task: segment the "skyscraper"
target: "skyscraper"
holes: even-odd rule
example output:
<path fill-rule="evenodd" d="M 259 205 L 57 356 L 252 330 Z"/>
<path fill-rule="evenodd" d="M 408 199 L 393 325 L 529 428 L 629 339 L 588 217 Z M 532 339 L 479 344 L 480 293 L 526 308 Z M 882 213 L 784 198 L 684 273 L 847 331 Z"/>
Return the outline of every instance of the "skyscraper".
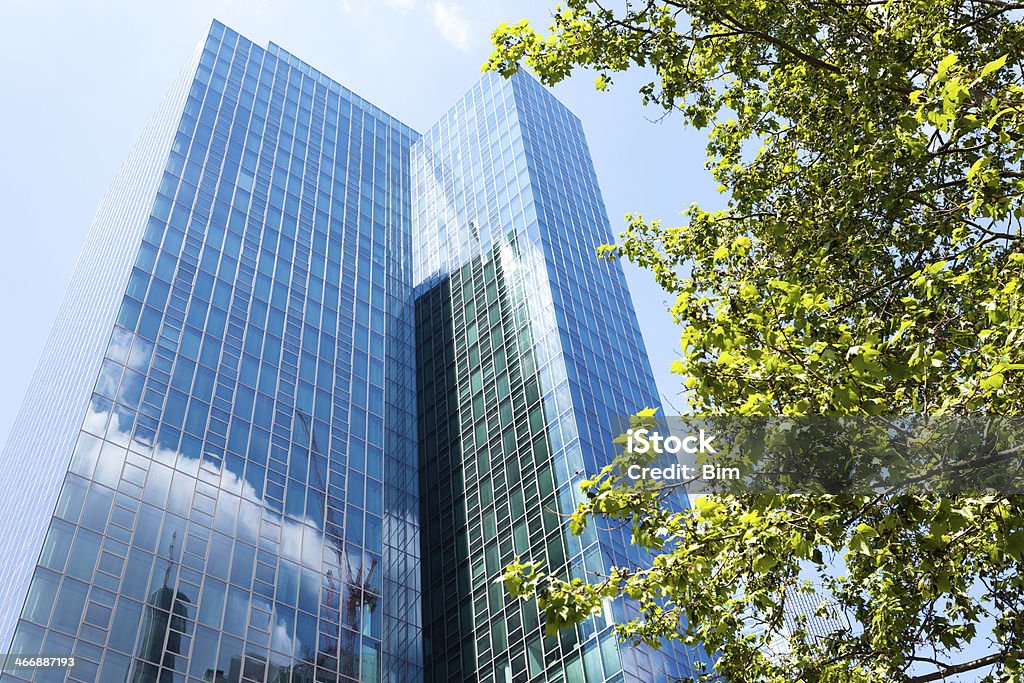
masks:
<path fill-rule="evenodd" d="M 75 654 L 74 669 L 26 669 L 4 674 L 4 680 L 177 681 L 657 680 L 688 671 L 693 654 L 674 648 L 658 654 L 618 647 L 610 628 L 622 605 L 559 638 L 543 639 L 535 607 L 511 603 L 492 580 L 516 553 L 583 576 L 635 558 L 621 533 L 565 534 L 556 512 L 572 509 L 578 472 L 594 470 L 608 453 L 614 420 L 658 401 L 621 269 L 595 260 L 592 249 L 612 236 L 579 121 L 529 76 L 485 77 L 423 136 L 281 49 L 258 47 L 216 21 L 104 200 L 57 322 L 0 464 L 5 488 L 26 494 L 0 498 L 10 569 L 0 580 L 0 624 L 15 653 Z"/>

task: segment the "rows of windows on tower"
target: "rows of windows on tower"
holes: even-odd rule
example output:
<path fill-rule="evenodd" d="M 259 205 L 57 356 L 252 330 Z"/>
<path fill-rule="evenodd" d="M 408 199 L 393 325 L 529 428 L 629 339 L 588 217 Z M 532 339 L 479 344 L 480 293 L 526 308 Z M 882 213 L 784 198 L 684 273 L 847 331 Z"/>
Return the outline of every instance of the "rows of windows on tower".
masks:
<path fill-rule="evenodd" d="M 0 636 L 13 652 L 75 656 L 74 668 L 10 668 L 0 680 L 209 683 L 338 681 L 639 682 L 675 680 L 708 658 L 701 650 L 673 645 L 656 651 L 619 645 L 611 627 L 633 613 L 619 601 L 577 627 L 546 637 L 535 603 L 513 602 L 494 580 L 516 556 L 580 578 L 644 560 L 620 529 L 568 534 L 559 515 L 575 508 L 579 480 L 607 460 L 617 418 L 660 403 L 621 267 L 593 255 L 612 235 L 579 119 L 528 75 L 485 76 L 427 131 L 419 133 L 272 43 L 264 49 L 215 21 L 102 203 L 49 343 L 0 463 L 4 486 L 26 491 L 0 503 L 8 569 L 0 580 Z"/>

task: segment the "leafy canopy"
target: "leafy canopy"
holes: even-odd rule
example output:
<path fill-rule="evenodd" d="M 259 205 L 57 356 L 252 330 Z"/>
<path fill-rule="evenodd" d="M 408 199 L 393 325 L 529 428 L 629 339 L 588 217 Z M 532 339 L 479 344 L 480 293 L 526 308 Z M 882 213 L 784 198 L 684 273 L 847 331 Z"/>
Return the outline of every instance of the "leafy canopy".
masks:
<path fill-rule="evenodd" d="M 1024 241 L 1021 237 L 1024 139 L 1024 4 L 1006 0 L 700 0 L 627 2 L 623 10 L 572 0 L 557 8 L 546 35 L 525 22 L 497 27 L 488 68 L 509 76 L 525 63 L 546 84 L 555 84 L 581 68 L 596 71 L 598 90 L 611 86 L 617 73 L 635 69 L 651 77 L 640 93 L 645 103 L 707 133 L 707 167 L 728 199 L 724 211 L 688 207 L 683 225 L 669 228 L 630 214 L 620 241 L 599 251 L 645 266 L 676 299 L 670 312 L 683 329 L 678 371 L 694 415 L 1020 415 L 1024 396 Z M 1024 547 L 1022 501 L 1012 496 L 942 497 L 896 492 L 892 496 L 710 496 L 683 513 L 664 503 L 670 492 L 632 484 L 612 465 L 584 483 L 585 500 L 572 520 L 575 534 L 599 516 L 632 526 L 635 542 L 655 553 L 652 568 L 618 568 L 600 582 L 564 582 L 545 575 L 530 561 L 509 566 L 506 585 L 513 594 L 539 597 L 552 629 L 580 622 L 607 600 L 628 595 L 638 618 L 618 628 L 631 641 L 700 640 L 719 653 L 718 672 L 733 681 L 933 680 L 961 669 L 1019 681 L 1024 648 L 1024 586 L 1019 575 Z M 766 635 L 744 634 L 743 623 L 761 619 L 768 633 L 781 624 L 782 607 L 810 566 L 854 624 L 824 640 L 794 635 L 789 653 L 767 655 Z M 987 653 L 981 660 L 957 661 L 957 649 L 970 642 Z M 838 556 L 844 576 L 832 576 Z"/>

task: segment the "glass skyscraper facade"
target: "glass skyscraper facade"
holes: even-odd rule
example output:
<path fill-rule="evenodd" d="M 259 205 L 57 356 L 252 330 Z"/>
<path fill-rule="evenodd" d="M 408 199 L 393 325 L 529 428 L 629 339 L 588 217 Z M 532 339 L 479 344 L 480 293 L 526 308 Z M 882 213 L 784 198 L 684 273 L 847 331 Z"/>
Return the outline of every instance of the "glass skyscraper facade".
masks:
<path fill-rule="evenodd" d="M 608 454 L 616 418 L 659 403 L 622 272 L 617 264 L 596 261 L 592 249 L 612 236 L 579 121 L 529 76 L 485 77 L 423 136 L 273 44 L 262 49 L 216 21 L 103 201 L 55 328 L 0 464 L 5 489 L 26 492 L 0 498 L 8 570 L 0 581 L 0 634 L 16 653 L 75 654 L 75 668 L 8 670 L 2 680 L 175 682 L 306 681 L 655 681 L 685 674 L 698 654 L 671 647 L 657 653 L 618 646 L 610 628 L 629 608 L 610 603 L 606 614 L 556 638 L 543 638 L 536 606 L 511 602 L 493 580 L 516 554 L 579 576 L 640 560 L 620 531 L 567 535 L 556 512 L 572 510 L 580 472 L 595 470 Z"/>
<path fill-rule="evenodd" d="M 628 606 L 609 603 L 605 616 L 546 639 L 535 604 L 510 601 L 494 578 L 517 556 L 579 578 L 605 574 L 612 566 L 643 562 L 622 531 L 586 531 L 580 538 L 567 533 L 563 517 L 576 508 L 579 481 L 605 464 L 622 418 L 659 401 L 621 266 L 596 259 L 594 248 L 613 239 L 580 121 L 532 78 L 521 73 L 509 80 L 486 76 L 412 146 L 412 162 L 419 440 L 423 548 L 424 643 L 427 681 L 670 681 L 688 675 L 699 652 L 619 648 L 612 630 L 613 622 L 627 617 Z"/>

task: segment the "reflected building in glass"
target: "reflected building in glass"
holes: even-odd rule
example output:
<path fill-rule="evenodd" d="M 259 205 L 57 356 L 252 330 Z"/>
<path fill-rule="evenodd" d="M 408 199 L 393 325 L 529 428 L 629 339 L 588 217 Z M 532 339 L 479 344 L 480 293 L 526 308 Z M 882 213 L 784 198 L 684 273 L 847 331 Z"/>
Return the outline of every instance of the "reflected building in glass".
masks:
<path fill-rule="evenodd" d="M 511 603 L 492 579 L 517 554 L 581 575 L 640 559 L 616 531 L 568 536 L 556 512 L 573 508 L 575 483 L 606 459 L 616 418 L 659 403 L 621 268 L 595 259 L 592 248 L 612 237 L 579 121 L 529 76 L 485 77 L 423 136 L 273 44 L 262 49 L 215 21 L 106 197 L 96 217 L 50 340 L 0 463 L 6 494 L 0 501 L 0 525 L 8 544 L 0 587 L 0 638 L 16 653 L 75 654 L 75 668 L 8 671 L 2 681 L 260 682 L 381 681 L 656 681 L 686 674 L 701 653 L 669 648 L 658 653 L 620 647 L 610 626 L 629 613 L 621 604 L 558 638 L 544 638 L 535 606 Z"/>

